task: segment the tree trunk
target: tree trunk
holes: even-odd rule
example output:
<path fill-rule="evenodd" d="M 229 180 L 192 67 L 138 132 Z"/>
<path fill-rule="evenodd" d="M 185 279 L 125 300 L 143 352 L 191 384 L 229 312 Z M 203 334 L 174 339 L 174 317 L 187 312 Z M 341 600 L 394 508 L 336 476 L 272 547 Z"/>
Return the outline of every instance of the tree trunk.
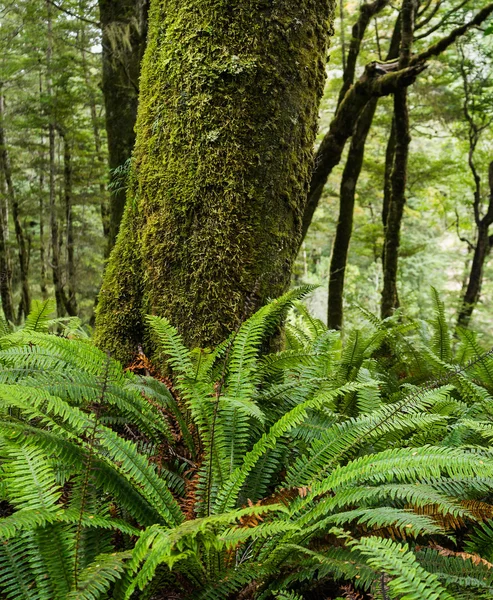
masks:
<path fill-rule="evenodd" d="M 65 132 L 59 128 L 60 133 L 64 144 L 64 195 L 66 227 L 66 244 L 67 283 L 68 295 L 62 293 L 63 300 L 67 314 L 73 316 L 77 316 L 76 279 L 75 252 L 73 220 L 72 193 L 72 161 L 70 143 Z"/>
<path fill-rule="evenodd" d="M 352 233 L 353 220 L 356 186 L 363 162 L 365 144 L 375 112 L 377 104 L 377 98 L 368 103 L 359 119 L 352 138 L 347 160 L 344 168 L 340 190 L 339 215 L 332 251 L 330 267 L 328 307 L 328 325 L 330 329 L 341 329 L 343 318 L 343 297 L 345 274 L 350 241 Z"/>
<path fill-rule="evenodd" d="M 462 301 L 458 317 L 458 325 L 462 327 L 468 327 L 474 310 L 480 298 L 483 276 L 484 266 L 489 255 L 493 244 L 493 240 L 489 233 L 489 228 L 493 223 L 493 161 L 489 166 L 489 185 L 490 191 L 488 209 L 482 218 L 479 214 L 479 206 L 480 198 L 478 198 L 478 206 L 476 214 L 477 236 L 468 282 Z M 477 183 L 476 194 L 480 193 L 479 181 Z"/>
<path fill-rule="evenodd" d="M 357 184 L 362 167 L 366 141 L 371 126 L 378 102 L 378 97 L 374 97 L 367 103 L 356 124 L 341 181 L 339 209 L 339 218 L 333 245 L 330 268 L 329 283 L 328 312 L 328 326 L 332 329 L 341 329 L 343 321 L 343 300 L 345 272 L 352 230 L 355 196 Z M 382 7 L 388 3 L 376 2 L 371 5 L 362 5 L 360 17 L 357 23 L 353 28 L 353 38 L 351 44 L 351 50 L 357 42 L 356 34 L 362 38 L 361 28 L 369 24 L 368 7 Z M 398 55 L 400 42 L 400 18 L 395 25 L 386 61 L 394 60 Z M 355 51 L 349 51 L 348 65 L 352 65 L 352 71 L 351 82 L 354 77 L 354 72 L 356 61 Z M 345 77 L 343 87 L 347 84 L 348 77 Z M 343 95 L 341 89 L 340 102 Z M 369 13 L 373 15 L 374 8 Z"/>
<path fill-rule="evenodd" d="M 409 124 L 409 116 L 407 98 L 407 88 L 401 88 L 394 93 L 394 114 L 395 140 L 394 157 L 391 178 L 391 194 L 385 232 L 383 260 L 383 285 L 381 307 L 381 317 L 386 318 L 392 315 L 399 304 L 397 285 L 398 261 L 401 227 L 404 208 L 407 177 L 407 169 L 410 139 Z M 403 70 L 410 64 L 414 27 L 414 21 L 417 9 L 416 0 L 404 0 L 401 12 L 401 44 L 399 66 Z"/>
<path fill-rule="evenodd" d="M 101 137 L 96 98 L 90 76 L 89 66 L 87 62 L 85 24 L 81 22 L 80 37 L 81 61 L 88 98 L 89 104 L 96 156 L 101 169 L 101 173 L 104 173 L 106 166 L 106 158 Z M 108 243 L 106 245 L 105 252 L 109 254 L 110 216 L 110 210 L 104 181 L 102 179 L 99 184 L 100 202 L 100 210 L 103 230 L 103 234 Z M 83 6 L 80 5 L 81 15 Z"/>
<path fill-rule="evenodd" d="M 19 316 L 19 320 L 23 313 L 26 317 L 30 309 L 30 291 L 28 278 L 29 272 L 29 249 L 25 234 L 21 222 L 20 211 L 15 189 L 13 184 L 9 152 L 6 143 L 6 139 L 4 127 L 5 103 L 2 87 L 0 84 L 0 161 L 6 188 L 8 198 L 12 212 L 18 249 L 20 278 L 21 284 L 21 298 Z M 4 311 L 7 310 L 9 315 L 13 317 L 13 307 L 10 303 L 11 299 L 11 291 L 8 299 L 9 292 L 6 288 L 5 293 L 5 299 L 2 295 L 2 303 L 5 300 Z M 5 236 L 5 277 L 10 282 L 11 274 L 7 254 L 7 241 Z M 5 223 L 5 227 L 8 227 L 8 223 Z M 3 228 L 5 235 L 7 230 Z M 6 286 L 11 287 L 6 282 Z M 6 210 L 3 215 L 6 216 Z"/>
<path fill-rule="evenodd" d="M 382 221 L 384 232 L 386 231 L 387 224 L 392 192 L 392 174 L 394 166 L 396 138 L 395 123 L 393 118 L 392 120 L 386 150 L 384 174 L 383 190 Z M 386 261 L 384 258 L 385 244 L 384 243 L 382 254 L 382 262 Z"/>
<path fill-rule="evenodd" d="M 44 228 L 45 226 L 44 203 L 45 169 L 45 141 L 44 134 L 42 131 L 40 142 L 40 155 L 39 184 L 39 226 L 40 230 L 39 239 L 40 263 L 40 290 L 44 301 L 48 298 L 47 279 L 45 240 Z M 42 108 L 43 84 L 42 75 L 40 72 L 39 77 L 39 89 L 41 106 Z"/>
<path fill-rule="evenodd" d="M 462 300 L 461 307 L 458 317 L 458 325 L 467 328 L 471 319 L 472 314 L 480 298 L 483 276 L 484 265 L 491 250 L 487 226 L 481 225 L 478 229 L 477 238 L 467 286 L 464 296 Z"/>
<path fill-rule="evenodd" d="M 134 128 L 137 113 L 140 67 L 145 48 L 147 35 L 147 17 L 149 0 L 99 0 L 100 18 L 102 27 L 103 63 L 103 80 L 102 85 L 104 97 L 109 159 L 109 166 L 112 171 L 121 166 L 130 158 L 135 142 Z M 118 184 L 111 189 L 110 202 L 109 237 L 109 250 L 114 245 L 125 206 L 126 192 L 124 187 Z"/>
<path fill-rule="evenodd" d="M 53 282 L 55 293 L 55 297 L 58 317 L 64 316 L 65 312 L 65 306 L 60 261 L 60 250 L 58 224 L 58 215 L 56 199 L 56 169 L 55 158 L 56 150 L 55 146 L 56 142 L 56 127 L 53 108 L 53 95 L 51 73 L 52 54 L 53 50 L 52 46 L 53 40 L 51 3 L 46 0 L 47 12 L 47 48 L 46 53 L 47 75 L 47 93 L 50 104 L 49 109 L 49 199 L 51 239 L 51 262 Z"/>
<path fill-rule="evenodd" d="M 1 187 L 0 192 L 1 207 L 0 208 L 0 294 L 4 315 L 7 322 L 15 323 L 15 316 L 12 293 L 12 272 L 8 248 L 8 197 L 5 179 L 2 172 L 0 180 Z"/>
<path fill-rule="evenodd" d="M 99 345 L 111 351 L 119 359 L 128 360 L 144 337 L 143 318 L 146 312 L 170 317 L 190 346 L 211 346 L 225 338 L 251 310 L 286 290 L 300 241 L 303 212 L 312 167 L 318 108 L 325 78 L 325 62 L 333 0 L 281 0 L 275 4 L 261 0 L 247 0 L 234 6 L 194 0 L 186 4 L 163 0 L 154 2 L 150 16 L 149 41 L 143 64 L 136 145 L 132 161 L 131 188 L 121 229 L 104 278 L 97 315 L 97 337 Z"/>

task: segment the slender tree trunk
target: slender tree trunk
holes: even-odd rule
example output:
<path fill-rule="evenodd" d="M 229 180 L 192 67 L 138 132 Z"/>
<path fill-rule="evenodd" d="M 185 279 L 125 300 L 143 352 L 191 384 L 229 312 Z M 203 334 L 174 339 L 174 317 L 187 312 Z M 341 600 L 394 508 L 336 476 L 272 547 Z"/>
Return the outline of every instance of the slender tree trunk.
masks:
<path fill-rule="evenodd" d="M 394 166 L 396 139 L 395 123 L 393 118 L 392 121 L 386 149 L 385 164 L 384 172 L 383 193 L 382 218 L 382 222 L 384 229 L 384 233 L 386 230 L 387 224 L 392 192 L 392 183 L 391 179 Z M 385 243 L 384 245 L 382 255 L 382 259 L 384 263 L 384 257 Z"/>
<path fill-rule="evenodd" d="M 2 168 L 0 178 L 1 191 L 0 222 L 0 295 L 2 302 L 2 307 L 6 321 L 10 323 L 15 323 L 15 316 L 12 291 L 12 268 L 9 249 L 9 197 L 6 180 L 4 174 L 6 169 Z M 2 89 L 2 85 L 0 83 L 0 152 L 2 152 L 2 164 L 5 159 L 3 149 L 7 150 L 4 128 L 4 105 Z"/>
<path fill-rule="evenodd" d="M 44 230 L 45 224 L 44 204 L 45 182 L 45 140 L 44 135 L 42 132 L 40 142 L 40 159 L 39 182 L 39 226 L 40 230 L 39 239 L 40 263 L 40 290 L 44 301 L 48 296 L 47 281 L 46 255 L 45 246 L 45 234 Z M 42 99 L 43 93 L 43 81 L 41 71 L 39 77 L 39 86 L 40 100 Z"/>
<path fill-rule="evenodd" d="M 12 272 L 8 248 L 8 197 L 5 179 L 2 174 L 0 181 L 1 188 L 0 195 L 1 206 L 0 209 L 0 295 L 2 303 L 2 308 L 7 322 L 15 323 L 15 317 L 12 293 Z"/>
<path fill-rule="evenodd" d="M 400 241 L 400 234 L 405 201 L 409 147 L 410 141 L 408 104 L 407 97 L 407 87 L 394 92 L 394 111 L 395 143 L 394 158 L 391 179 L 391 194 L 384 239 L 383 286 L 381 308 L 381 315 L 383 319 L 389 317 L 399 305 L 397 285 L 398 261 Z M 414 21 L 417 9 L 416 0 L 404 0 L 401 12 L 401 46 L 399 64 L 401 70 L 409 66 L 411 58 L 411 53 L 414 30 Z"/>
<path fill-rule="evenodd" d="M 318 108 L 325 78 L 325 60 L 334 0 L 281 0 L 273 4 L 258 0 L 247 0 L 234 6 L 194 0 L 185 5 L 177 1 L 155 1 L 151 9 L 149 41 L 143 64 L 136 142 L 128 201 L 122 227 L 105 274 L 97 315 L 97 339 L 99 344 L 126 362 L 144 339 L 143 315 L 150 313 L 167 316 L 177 326 L 190 346 L 207 347 L 225 338 L 250 311 L 286 290 L 300 241 L 303 211 L 312 165 Z"/>
<path fill-rule="evenodd" d="M 146 44 L 148 11 L 149 0 L 99 0 L 100 16 L 103 39 L 103 90 L 105 103 L 106 125 L 109 155 L 109 168 L 113 170 L 124 165 L 131 155 L 135 140 L 134 128 L 137 113 L 140 67 Z M 124 210 L 127 191 L 118 183 L 111 191 L 110 200 L 109 237 L 109 250 L 114 245 Z"/>
<path fill-rule="evenodd" d="M 5 102 L 2 88 L 0 87 L 0 160 L 9 201 L 12 212 L 18 249 L 20 278 L 21 284 L 21 298 L 19 319 L 23 314 L 27 316 L 30 309 L 30 291 L 28 278 L 29 274 L 29 250 L 27 240 L 21 223 L 20 210 L 15 189 L 13 184 L 10 159 L 6 141 L 4 126 Z M 8 259 L 6 254 L 6 261 L 5 265 L 7 278 L 11 278 L 11 272 L 8 265 Z M 10 316 L 13 314 L 13 307 L 10 306 L 10 300 L 6 297 L 7 307 Z M 5 251 L 7 251 L 6 239 L 5 241 Z"/>
<path fill-rule="evenodd" d="M 477 234 L 473 257 L 466 290 L 462 299 L 461 306 L 458 317 L 458 325 L 462 327 L 468 327 L 474 310 L 480 298 L 482 284 L 483 278 L 484 266 L 491 250 L 493 240 L 489 234 L 489 229 L 493 222 L 493 162 L 491 162 L 489 168 L 489 185 L 490 191 L 488 208 L 485 215 L 480 218 L 478 209 L 476 221 L 477 229 Z M 479 194 L 480 188 L 477 181 L 477 193 Z"/>
<path fill-rule="evenodd" d="M 40 232 L 39 239 L 40 261 L 40 289 L 43 299 L 48 298 L 46 261 L 45 240 L 45 234 L 44 229 L 45 225 L 44 204 L 44 172 L 42 169 L 39 176 L 40 195 L 39 198 L 39 212 Z"/>
<path fill-rule="evenodd" d="M 106 167 L 106 158 L 103 147 L 98 116 L 96 98 L 90 76 L 85 47 L 86 43 L 84 25 L 82 23 L 80 36 L 81 56 L 81 60 L 88 97 L 96 156 L 101 169 L 102 174 Z M 108 203 L 107 194 L 104 182 L 101 180 L 99 185 L 100 199 L 100 209 L 104 236 L 107 241 L 105 252 L 109 254 L 110 216 L 110 207 Z"/>
<path fill-rule="evenodd" d="M 70 143 L 65 132 L 59 128 L 64 144 L 64 196 L 65 212 L 66 228 L 67 278 L 68 297 L 64 292 L 62 295 L 66 312 L 71 316 L 77 316 L 76 281 L 75 248 L 74 237 L 72 194 L 72 161 Z"/>
<path fill-rule="evenodd" d="M 352 233 L 353 220 L 356 186 L 363 162 L 366 139 L 376 110 L 377 100 L 375 99 L 368 103 L 360 117 L 352 137 L 351 144 L 344 170 L 340 190 L 339 217 L 331 257 L 329 283 L 328 314 L 328 326 L 332 329 L 341 329 L 343 319 L 343 298 L 345 274 L 350 241 Z"/>
<path fill-rule="evenodd" d="M 60 261 L 60 248 L 59 239 L 58 216 L 56 197 L 56 126 L 53 108 L 53 93 L 51 76 L 53 44 L 52 19 L 51 5 L 49 0 L 46 1 L 47 11 L 47 48 L 46 52 L 47 74 L 47 93 L 50 104 L 49 109 L 49 199 L 50 219 L 51 241 L 51 260 L 52 274 L 58 318 L 65 315 L 65 306 Z"/>
<path fill-rule="evenodd" d="M 472 314 L 480 298 L 483 276 L 484 266 L 491 249 L 488 231 L 488 227 L 482 224 L 478 229 L 477 238 L 470 271 L 466 290 L 462 300 L 461 307 L 458 317 L 458 325 L 467 328 L 470 322 Z"/>
<path fill-rule="evenodd" d="M 339 217 L 332 251 L 329 280 L 328 317 L 328 326 L 333 329 L 341 329 L 343 321 L 343 300 L 345 273 L 352 230 L 355 196 L 357 184 L 362 168 L 366 141 L 374 116 L 378 102 L 378 97 L 374 97 L 367 104 L 357 122 L 352 138 L 342 178 L 340 190 Z M 370 16 L 375 13 L 377 7 L 381 8 L 387 4 L 382 2 L 372 5 L 363 5 L 360 11 L 361 15 L 357 23 L 353 28 L 353 39 L 351 45 L 351 49 L 356 45 L 356 35 L 362 36 L 361 29 L 367 27 Z M 400 40 L 400 21 L 398 18 L 393 34 L 386 61 L 392 60 L 398 56 Z M 349 51 L 348 68 L 353 71 L 353 79 L 356 61 L 355 52 Z M 373 6 L 371 11 L 366 10 Z"/>

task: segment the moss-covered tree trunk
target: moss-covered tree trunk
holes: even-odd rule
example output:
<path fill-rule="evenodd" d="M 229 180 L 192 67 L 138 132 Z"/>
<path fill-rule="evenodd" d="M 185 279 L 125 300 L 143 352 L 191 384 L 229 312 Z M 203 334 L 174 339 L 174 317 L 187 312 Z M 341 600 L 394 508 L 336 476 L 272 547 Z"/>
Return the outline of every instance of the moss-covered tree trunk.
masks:
<path fill-rule="evenodd" d="M 318 108 L 325 77 L 325 67 L 333 0 L 245 0 L 230 3 L 223 0 L 153 0 L 150 13 L 148 45 L 143 63 L 136 140 L 129 193 L 120 232 L 105 274 L 97 316 L 97 337 L 99 344 L 126 362 L 145 338 L 143 319 L 145 313 L 165 315 L 177 326 L 190 346 L 209 346 L 223 339 L 252 310 L 267 299 L 286 290 L 300 240 L 303 212 L 313 164 L 312 153 L 316 130 Z"/>

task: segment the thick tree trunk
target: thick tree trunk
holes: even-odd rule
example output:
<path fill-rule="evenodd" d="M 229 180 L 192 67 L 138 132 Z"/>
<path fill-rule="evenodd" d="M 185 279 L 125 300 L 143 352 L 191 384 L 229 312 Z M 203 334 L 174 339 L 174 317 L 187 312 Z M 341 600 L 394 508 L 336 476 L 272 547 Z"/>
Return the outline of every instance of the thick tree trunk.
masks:
<path fill-rule="evenodd" d="M 109 158 L 109 166 L 111 170 L 121 167 L 130 158 L 135 142 L 134 128 L 137 113 L 140 67 L 145 48 L 147 35 L 147 17 L 149 0 L 99 0 L 100 16 L 103 39 L 103 91 L 104 95 Z M 126 192 L 123 186 L 116 184 L 111 191 L 109 223 L 109 250 L 114 245 L 125 206 Z"/>
<path fill-rule="evenodd" d="M 19 314 L 19 320 L 23 314 L 27 316 L 30 309 L 30 292 L 28 276 L 29 276 L 29 249 L 24 230 L 21 223 L 20 210 L 15 188 L 13 184 L 11 168 L 10 157 L 6 143 L 6 137 L 3 123 L 4 119 L 4 95 L 0 84 L 0 163 L 6 187 L 7 194 L 12 213 L 18 249 L 19 263 L 19 268 L 21 287 L 21 298 Z M 11 276 L 7 255 L 7 244 L 5 238 L 5 276 L 9 281 Z M 8 291 L 5 289 L 5 295 L 6 307 L 9 315 L 13 314 L 13 307 L 10 306 L 10 301 L 8 297 Z M 6 234 L 6 228 L 3 233 Z"/>
<path fill-rule="evenodd" d="M 151 11 L 148 48 L 143 63 L 137 132 L 128 202 L 117 243 L 111 255 L 101 291 L 97 320 L 97 338 L 100 345 L 127 361 L 144 337 L 143 317 L 146 312 L 167 316 L 177 326 L 189 345 L 204 347 L 221 341 L 246 315 L 246 305 L 252 311 L 267 299 L 283 292 L 289 284 L 291 269 L 300 242 L 303 212 L 313 161 L 312 151 L 316 130 L 318 108 L 325 77 L 325 62 L 333 0 L 281 0 L 275 4 L 261 0 L 248 0 L 236 5 L 195 0 L 184 6 L 180 1 L 154 1 Z"/>
<path fill-rule="evenodd" d="M 391 316 L 399 304 L 397 285 L 398 261 L 400 241 L 400 234 L 405 201 L 410 136 L 409 127 L 409 115 L 407 97 L 407 89 L 403 88 L 394 92 L 394 111 L 393 128 L 395 128 L 395 142 L 394 157 L 391 178 L 391 193 L 385 232 L 383 259 L 383 285 L 381 307 L 381 317 L 386 318 Z M 410 65 L 414 28 L 414 21 L 417 9 L 417 0 L 404 0 L 401 12 L 401 44 L 399 65 L 402 70 Z"/>

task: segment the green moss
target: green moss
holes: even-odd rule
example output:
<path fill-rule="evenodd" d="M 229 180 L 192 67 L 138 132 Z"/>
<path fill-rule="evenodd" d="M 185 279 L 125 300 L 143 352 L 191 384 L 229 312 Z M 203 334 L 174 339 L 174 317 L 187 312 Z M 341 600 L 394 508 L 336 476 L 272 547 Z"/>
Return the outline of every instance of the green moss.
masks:
<path fill-rule="evenodd" d="M 303 210 L 310 177 L 319 102 L 323 88 L 329 23 L 333 0 L 244 0 L 234 6 L 225 0 L 155 0 L 151 8 L 149 42 L 142 68 L 140 104 L 137 125 L 137 140 L 133 158 L 133 180 L 127 204 L 125 222 L 105 275 L 97 323 L 99 344 L 122 358 L 143 339 L 142 313 L 165 314 L 176 324 L 190 345 L 213 346 L 268 297 L 280 295 L 287 287 L 300 236 Z"/>

